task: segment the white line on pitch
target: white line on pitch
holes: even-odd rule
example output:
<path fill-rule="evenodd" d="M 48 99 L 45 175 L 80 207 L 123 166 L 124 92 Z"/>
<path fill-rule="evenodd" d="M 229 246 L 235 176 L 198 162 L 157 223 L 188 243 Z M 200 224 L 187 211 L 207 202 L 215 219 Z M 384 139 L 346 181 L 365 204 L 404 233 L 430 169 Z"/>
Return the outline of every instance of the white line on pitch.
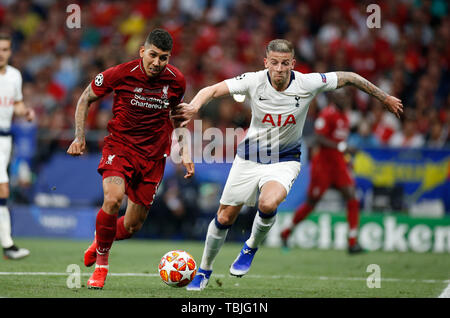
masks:
<path fill-rule="evenodd" d="M 438 297 L 439 298 L 450 298 L 450 284 L 449 284 Z"/>
<path fill-rule="evenodd" d="M 250 274 L 245 276 L 250 278 L 275 279 L 307 279 L 330 280 L 364 281 L 368 278 L 354 277 L 329 277 L 325 276 L 313 277 L 306 276 L 284 275 L 254 275 Z M 0 272 L 0 276 L 66 276 L 73 273 L 57 272 Z M 422 283 L 445 283 L 450 284 L 450 281 L 450 280 L 426 279 L 421 280 L 419 279 L 386 278 L 381 278 L 385 282 L 399 282 Z M 111 273 L 110 271 L 109 275 L 113 276 L 122 277 L 157 277 L 160 275 L 157 273 Z M 212 277 L 224 278 L 227 275 L 223 274 L 213 274 Z M 448 296 L 450 293 L 450 285 L 442 293 L 443 296 L 446 292 Z M 81 275 L 86 276 L 90 276 L 92 273 L 80 273 Z"/>

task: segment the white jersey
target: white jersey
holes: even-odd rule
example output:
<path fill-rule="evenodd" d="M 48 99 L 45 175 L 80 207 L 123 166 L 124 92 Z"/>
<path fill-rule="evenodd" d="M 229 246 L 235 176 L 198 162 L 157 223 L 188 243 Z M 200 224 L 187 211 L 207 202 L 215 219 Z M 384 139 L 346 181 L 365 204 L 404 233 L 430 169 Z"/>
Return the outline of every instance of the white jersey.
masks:
<path fill-rule="evenodd" d="M 9 65 L 6 66 L 6 71 L 4 74 L 0 74 L 0 134 L 5 133 L 10 131 L 12 119 L 14 111 L 14 103 L 23 100 L 22 91 L 22 77 L 20 71 L 13 67 Z"/>
<path fill-rule="evenodd" d="M 252 112 L 251 123 L 246 136 L 238 146 L 237 154 L 244 159 L 262 163 L 271 163 L 281 161 L 300 161 L 301 137 L 309 106 L 314 97 L 321 92 L 336 89 L 337 85 L 337 76 L 335 72 L 325 73 L 313 73 L 305 74 L 295 71 L 291 71 L 290 85 L 282 92 L 277 91 L 271 84 L 268 70 L 246 73 L 231 79 L 225 80 L 231 94 L 245 94 L 250 100 Z"/>

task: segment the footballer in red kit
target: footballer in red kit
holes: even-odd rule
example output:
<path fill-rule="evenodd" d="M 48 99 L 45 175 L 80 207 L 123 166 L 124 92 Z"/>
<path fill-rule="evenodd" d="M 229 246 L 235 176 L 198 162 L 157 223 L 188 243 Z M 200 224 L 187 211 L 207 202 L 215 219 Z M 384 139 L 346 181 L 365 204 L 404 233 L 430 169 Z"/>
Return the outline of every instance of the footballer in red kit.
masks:
<path fill-rule="evenodd" d="M 345 147 L 345 143 L 350 131 L 349 121 L 346 114 L 334 104 L 330 104 L 320 112 L 319 116 L 315 122 L 315 132 L 319 140 L 319 146 L 316 153 L 311 157 L 311 179 L 308 193 L 311 197 L 319 199 L 328 188 L 333 185 L 339 189 L 347 186 L 351 186 L 354 184 L 344 156 L 345 149 L 338 149 L 338 146 Z M 331 146 L 323 142 L 324 139 L 332 142 Z"/>
<path fill-rule="evenodd" d="M 96 264 L 94 272 L 87 282 L 88 288 L 103 289 L 109 268 L 108 257 L 113 241 L 127 239 L 140 229 L 146 218 L 159 184 L 163 176 L 166 158 L 170 155 L 171 139 L 175 123 L 171 119 L 171 110 L 183 100 L 186 84 L 184 76 L 177 68 L 168 64 L 173 42 L 169 33 L 161 29 L 155 29 L 148 36 L 144 44 L 139 50 L 140 58 L 135 60 L 112 67 L 97 75 L 79 98 L 75 115 L 75 138 L 67 152 L 73 156 L 83 155 L 86 149 L 84 125 L 89 105 L 95 101 L 110 93 L 114 93 L 113 108 L 113 116 L 107 127 L 109 134 L 105 139 L 101 160 L 97 171 L 102 175 L 104 198 L 102 206 L 97 215 L 96 222 L 96 231 L 94 241 L 84 254 L 84 262 L 87 267 Z M 183 146 L 182 163 L 187 171 L 185 178 L 194 176 L 194 164 Z M 125 194 L 129 197 L 125 215 L 118 218 L 118 212 Z"/>
<path fill-rule="evenodd" d="M 356 253 L 363 252 L 357 241 L 359 221 L 359 203 L 355 195 L 355 183 L 344 155 L 348 150 L 346 142 L 347 138 L 350 132 L 350 126 L 348 117 L 344 110 L 344 106 L 350 103 L 348 91 L 342 90 L 339 91 L 334 91 L 330 94 L 332 103 L 321 111 L 315 122 L 315 130 L 317 145 L 313 150 L 310 166 L 310 182 L 308 188 L 307 201 L 300 206 L 295 212 L 291 224 L 281 232 L 281 237 L 284 245 L 287 246 L 287 241 L 295 226 L 303 220 L 312 212 L 324 193 L 331 187 L 334 187 L 341 192 L 347 204 L 347 220 L 349 225 L 348 240 L 348 249 L 349 253 Z"/>

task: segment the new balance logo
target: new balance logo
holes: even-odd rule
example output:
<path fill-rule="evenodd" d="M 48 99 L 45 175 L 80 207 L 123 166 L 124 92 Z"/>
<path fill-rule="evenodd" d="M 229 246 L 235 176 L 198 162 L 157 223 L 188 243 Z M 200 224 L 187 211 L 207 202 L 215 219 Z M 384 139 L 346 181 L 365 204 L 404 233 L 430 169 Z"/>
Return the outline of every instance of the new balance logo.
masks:
<path fill-rule="evenodd" d="M 136 87 L 134 90 L 134 92 L 138 93 L 142 93 L 143 89 L 144 88 Z"/>
<path fill-rule="evenodd" d="M 116 155 L 109 155 L 108 158 L 107 162 L 105 163 L 111 165 L 112 164 L 112 160 L 114 159 Z"/>

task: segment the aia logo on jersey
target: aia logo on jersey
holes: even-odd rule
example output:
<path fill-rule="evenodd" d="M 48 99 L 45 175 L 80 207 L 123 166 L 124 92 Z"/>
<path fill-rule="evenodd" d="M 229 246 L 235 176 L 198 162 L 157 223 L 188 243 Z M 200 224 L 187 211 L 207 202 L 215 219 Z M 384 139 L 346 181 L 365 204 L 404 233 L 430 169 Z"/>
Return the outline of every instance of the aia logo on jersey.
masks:
<path fill-rule="evenodd" d="M 266 114 L 263 119 L 262 121 L 263 125 L 265 123 L 269 123 L 274 127 L 283 127 L 290 124 L 296 124 L 296 121 L 294 115 L 290 114 L 286 117 L 285 118 L 280 114 L 276 115 Z"/>
<path fill-rule="evenodd" d="M 14 99 L 10 97 L 4 96 L 5 97 L 0 97 L 0 106 L 14 106 Z"/>

